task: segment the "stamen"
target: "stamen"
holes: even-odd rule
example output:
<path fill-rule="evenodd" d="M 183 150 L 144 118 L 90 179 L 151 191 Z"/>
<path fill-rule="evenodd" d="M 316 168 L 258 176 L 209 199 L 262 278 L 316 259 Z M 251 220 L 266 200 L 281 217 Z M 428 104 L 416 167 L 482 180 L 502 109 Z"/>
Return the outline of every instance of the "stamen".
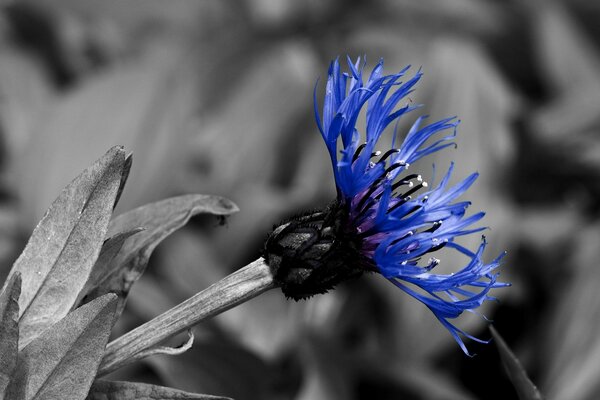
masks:
<path fill-rule="evenodd" d="M 393 184 L 391 188 L 392 192 L 400 186 L 401 186 L 408 183 L 409 187 L 413 187 L 415 185 L 410 180 L 415 178 L 419 176 L 415 174 L 411 175 L 407 176 L 401 180 Z M 383 190 L 382 192 L 375 196 L 374 198 L 375 200 L 379 200 L 383 194 Z M 394 194 L 392 195 L 395 197 L 399 197 L 398 195 Z"/>
<path fill-rule="evenodd" d="M 393 154 L 397 153 L 400 151 L 397 149 L 390 149 L 381 157 L 379 161 L 380 163 L 384 163 L 387 158 Z"/>
<path fill-rule="evenodd" d="M 428 229 L 423 231 L 425 233 L 432 233 L 434 232 L 441 227 L 442 223 L 442 221 L 436 221 L 438 222 L 434 222 L 431 228 Z"/>
<path fill-rule="evenodd" d="M 357 204 L 357 208 L 361 213 L 363 210 L 363 208 L 367 201 L 374 192 L 379 188 L 379 184 L 383 179 L 388 174 L 392 171 L 404 165 L 400 163 L 394 163 L 389 167 L 385 170 L 382 173 L 371 185 L 370 188 L 361 199 L 358 205 Z"/>
<path fill-rule="evenodd" d="M 403 185 L 412 183 L 411 180 L 416 178 L 419 182 L 423 179 L 420 179 L 421 176 L 417 174 L 412 174 L 405 177 L 401 180 L 397 182 L 392 185 L 392 190 L 394 190 Z"/>
<path fill-rule="evenodd" d="M 411 188 L 410 190 L 403 194 L 398 197 L 409 197 L 410 199 L 410 195 L 414 194 L 415 192 L 424 187 L 427 187 L 427 182 L 423 182 L 418 185 Z"/>
<path fill-rule="evenodd" d="M 363 143 L 358 147 L 353 156 L 352 163 L 353 163 L 357 160 L 364 149 L 366 147 L 367 143 Z M 371 158 L 381 155 L 381 151 L 377 150 L 377 151 L 371 153 Z"/>
<path fill-rule="evenodd" d="M 364 148 L 365 148 L 367 143 L 365 142 L 358 147 L 353 156 L 353 160 L 352 161 L 353 163 L 357 160 L 360 155 L 360 154 Z"/>
<path fill-rule="evenodd" d="M 396 169 L 405 165 L 405 163 L 399 162 L 393 164 L 385 170 L 383 174 L 378 179 L 378 181 L 384 178 L 382 177 L 385 176 L 389 174 L 392 171 Z M 374 183 L 378 183 L 377 181 Z"/>

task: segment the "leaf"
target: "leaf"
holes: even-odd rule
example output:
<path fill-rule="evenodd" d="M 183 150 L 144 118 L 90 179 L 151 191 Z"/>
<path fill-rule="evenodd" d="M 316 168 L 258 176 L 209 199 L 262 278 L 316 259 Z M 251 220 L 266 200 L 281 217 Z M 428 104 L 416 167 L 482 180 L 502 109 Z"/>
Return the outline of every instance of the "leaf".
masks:
<path fill-rule="evenodd" d="M 501 357 L 504 366 L 509 378 L 513 384 L 516 390 L 518 395 L 521 400 L 542 400 L 543 397 L 535 385 L 532 383 L 520 362 L 512 352 L 498 332 L 492 327 L 490 327 L 491 332 Z"/>
<path fill-rule="evenodd" d="M 175 356 L 180 355 L 192 348 L 194 340 L 194 335 L 191 329 L 188 332 L 188 340 L 184 343 L 177 347 L 161 346 L 155 346 L 142 351 L 129 358 L 127 364 L 130 364 L 148 357 L 158 355 L 164 355 Z M 102 371 L 99 372 L 102 374 Z"/>
<path fill-rule="evenodd" d="M 96 275 L 103 273 L 105 267 L 109 265 L 121 249 L 126 239 L 135 234 L 143 231 L 143 228 L 136 228 L 131 230 L 117 234 L 105 240 L 97 260 L 93 268 L 86 284 L 75 304 L 79 306 L 92 300 L 88 297 L 84 296 L 84 293 L 87 293 L 93 290 L 93 283 L 104 278 Z"/>
<path fill-rule="evenodd" d="M 21 276 L 17 272 L 8 283 L 5 289 L 0 295 L 0 399 L 4 398 L 4 394 L 17 363 L 19 329 L 18 324 L 18 317 L 19 309 L 18 300 L 21 288 Z"/>
<path fill-rule="evenodd" d="M 116 206 L 120 199 L 131 170 L 133 160 L 132 153 L 131 153 L 126 156 L 124 163 L 122 172 L 119 187 L 115 199 L 113 208 Z"/>
<path fill-rule="evenodd" d="M 232 400 L 224 397 L 190 393 L 170 388 L 142 383 L 132 382 L 125 382 L 101 380 L 96 380 L 93 385 L 86 400 L 180 400 L 192 399 L 201 400 Z"/>
<path fill-rule="evenodd" d="M 113 324 L 117 296 L 110 294 L 97 299 L 72 312 L 35 339 L 21 351 L 14 377 L 7 391 L 8 397 L 12 400 L 54 400 L 58 399 L 73 400 L 85 399 L 97 371 Z"/>
<path fill-rule="evenodd" d="M 52 204 L 43 218 L 35 229 L 24 250 L 13 266 L 9 277 L 18 272 L 22 275 L 23 286 L 19 300 L 20 314 L 20 334 L 19 345 L 21 349 L 47 328 L 62 318 L 70 311 L 83 287 L 100 252 L 119 188 L 125 163 L 125 151 L 120 147 L 114 147 L 94 164 L 85 170 L 66 187 Z"/>
<path fill-rule="evenodd" d="M 119 294 L 119 303 L 117 307 L 117 316 L 121 313 L 125 303 L 127 295 L 132 285 L 144 272 L 150 257 L 154 249 L 159 243 L 173 232 L 186 224 L 192 216 L 202 213 L 224 216 L 238 211 L 238 207 L 231 201 L 221 197 L 206 195 L 184 195 L 163 200 L 143 206 L 120 215 L 110 222 L 108 235 L 113 236 L 123 232 L 129 232 L 142 226 L 144 230 L 127 240 L 118 253 L 109 264 L 104 265 L 96 264 L 91 275 L 96 280 L 88 282 L 89 292 L 82 294 L 91 299 L 110 292 Z"/>

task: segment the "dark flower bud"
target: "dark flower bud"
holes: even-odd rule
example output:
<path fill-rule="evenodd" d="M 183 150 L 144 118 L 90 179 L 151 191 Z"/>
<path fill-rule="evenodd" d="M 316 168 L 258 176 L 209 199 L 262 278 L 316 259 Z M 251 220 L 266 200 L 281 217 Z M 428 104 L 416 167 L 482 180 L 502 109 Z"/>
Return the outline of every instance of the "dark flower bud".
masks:
<path fill-rule="evenodd" d="M 272 269 L 275 280 L 287 297 L 299 300 L 326 292 L 342 281 L 358 277 L 364 272 L 370 269 L 366 258 L 360 254 L 360 239 L 344 231 L 343 215 L 347 215 L 339 205 L 334 204 L 326 210 L 308 213 L 289 219 L 274 229 L 266 241 L 263 255 L 267 263 Z"/>

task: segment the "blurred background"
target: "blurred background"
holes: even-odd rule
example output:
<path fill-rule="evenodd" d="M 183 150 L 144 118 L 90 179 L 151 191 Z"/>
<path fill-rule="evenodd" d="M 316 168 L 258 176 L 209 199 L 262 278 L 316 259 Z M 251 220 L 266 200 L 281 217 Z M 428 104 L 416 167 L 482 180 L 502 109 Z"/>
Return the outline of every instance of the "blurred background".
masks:
<path fill-rule="evenodd" d="M 476 170 L 482 175 L 466 197 L 474 202 L 473 210 L 486 209 L 489 260 L 505 249 L 509 251 L 502 268 L 502 280 L 513 282 L 513 288 L 495 291 L 501 301 L 484 309 L 548 399 L 597 399 L 600 392 L 600 268 L 600 24 L 600 3 L 587 1 L 399 0 L 352 1 L 218 0 L 191 1 L 128 0 L 0 1 L 0 275 L 5 275 L 40 217 L 65 184 L 112 146 L 120 143 L 134 153 L 134 165 L 117 213 L 169 196 L 193 192 L 223 195 L 235 201 L 242 210 L 221 227 L 215 218 L 197 218 L 158 247 L 144 276 L 133 288 L 126 312 L 114 332 L 118 335 L 144 322 L 259 256 L 263 240 L 275 222 L 304 209 L 324 206 L 336 195 L 328 156 L 313 120 L 312 97 L 316 80 L 324 81 L 331 58 L 367 55 L 368 70 L 383 56 L 387 74 L 410 64 L 426 73 L 411 101 L 423 103 L 431 119 L 457 115 L 461 120 L 456 150 L 446 150 L 421 162 L 420 171 L 429 179 L 434 161 L 439 174 L 455 159 L 457 180 Z M 495 345 L 466 344 L 478 356 L 468 359 L 429 310 L 376 275 L 341 285 L 335 292 L 300 303 L 288 302 L 279 291 L 270 292 L 197 327 L 195 348 L 178 357 L 156 356 L 112 374 L 112 378 L 159 383 L 181 389 L 245 399 L 343 400 L 378 399 L 511 399 L 517 395 L 503 372 Z M 491 337 L 484 320 L 467 317 L 462 326 L 480 338 Z M 481 238 L 474 237 L 462 242 L 474 248 Z M 418 115 L 410 115 L 403 120 L 405 129 Z M 442 262 L 458 267 L 449 253 Z"/>

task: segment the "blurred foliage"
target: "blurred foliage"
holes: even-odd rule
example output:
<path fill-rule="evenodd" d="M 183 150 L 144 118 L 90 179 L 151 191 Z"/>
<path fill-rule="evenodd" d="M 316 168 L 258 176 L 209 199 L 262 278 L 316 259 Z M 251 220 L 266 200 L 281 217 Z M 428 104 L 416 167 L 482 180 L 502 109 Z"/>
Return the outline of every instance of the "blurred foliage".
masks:
<path fill-rule="evenodd" d="M 492 0 L 358 1 L 210 0 L 206 1 L 32 0 L 0 3 L 0 275 L 5 276 L 34 224 L 67 181 L 107 148 L 120 143 L 135 153 L 130 185 L 124 192 L 118 209 L 125 210 L 165 197 L 190 192 L 213 193 L 233 199 L 242 211 L 217 230 L 215 220 L 197 217 L 158 248 L 144 277 L 132 288 L 127 310 L 116 329 L 122 334 L 255 258 L 271 225 L 302 209 L 322 206 L 335 196 L 329 161 L 312 118 L 312 93 L 316 77 L 323 78 L 331 57 L 365 55 L 372 62 L 384 56 L 387 71 L 399 70 L 407 64 L 422 66 L 426 76 L 412 100 L 424 103 L 432 119 L 455 114 L 461 118 L 457 148 L 435 156 L 438 172 L 454 159 L 457 179 L 477 169 L 482 176 L 470 196 L 476 209 L 488 210 L 490 258 L 503 249 L 510 250 L 503 267 L 503 280 L 514 282 L 513 288 L 500 292 L 501 302 L 485 311 L 548 399 L 596 399 L 600 371 L 598 326 L 600 273 L 597 268 L 600 197 L 600 5 L 582 0 L 497 2 Z M 431 313 L 381 279 L 369 277 L 344 285 L 331 294 L 300 303 L 287 302 L 280 293 L 268 293 L 197 327 L 195 349 L 179 358 L 156 357 L 114 373 L 112 379 L 142 381 L 247 399 L 507 399 L 517 395 L 503 372 L 495 347 L 470 344 L 478 356 L 467 359 Z M 475 317 L 464 324 L 481 338 L 489 337 L 485 324 Z M 429 164 L 419 166 L 427 174 Z"/>

